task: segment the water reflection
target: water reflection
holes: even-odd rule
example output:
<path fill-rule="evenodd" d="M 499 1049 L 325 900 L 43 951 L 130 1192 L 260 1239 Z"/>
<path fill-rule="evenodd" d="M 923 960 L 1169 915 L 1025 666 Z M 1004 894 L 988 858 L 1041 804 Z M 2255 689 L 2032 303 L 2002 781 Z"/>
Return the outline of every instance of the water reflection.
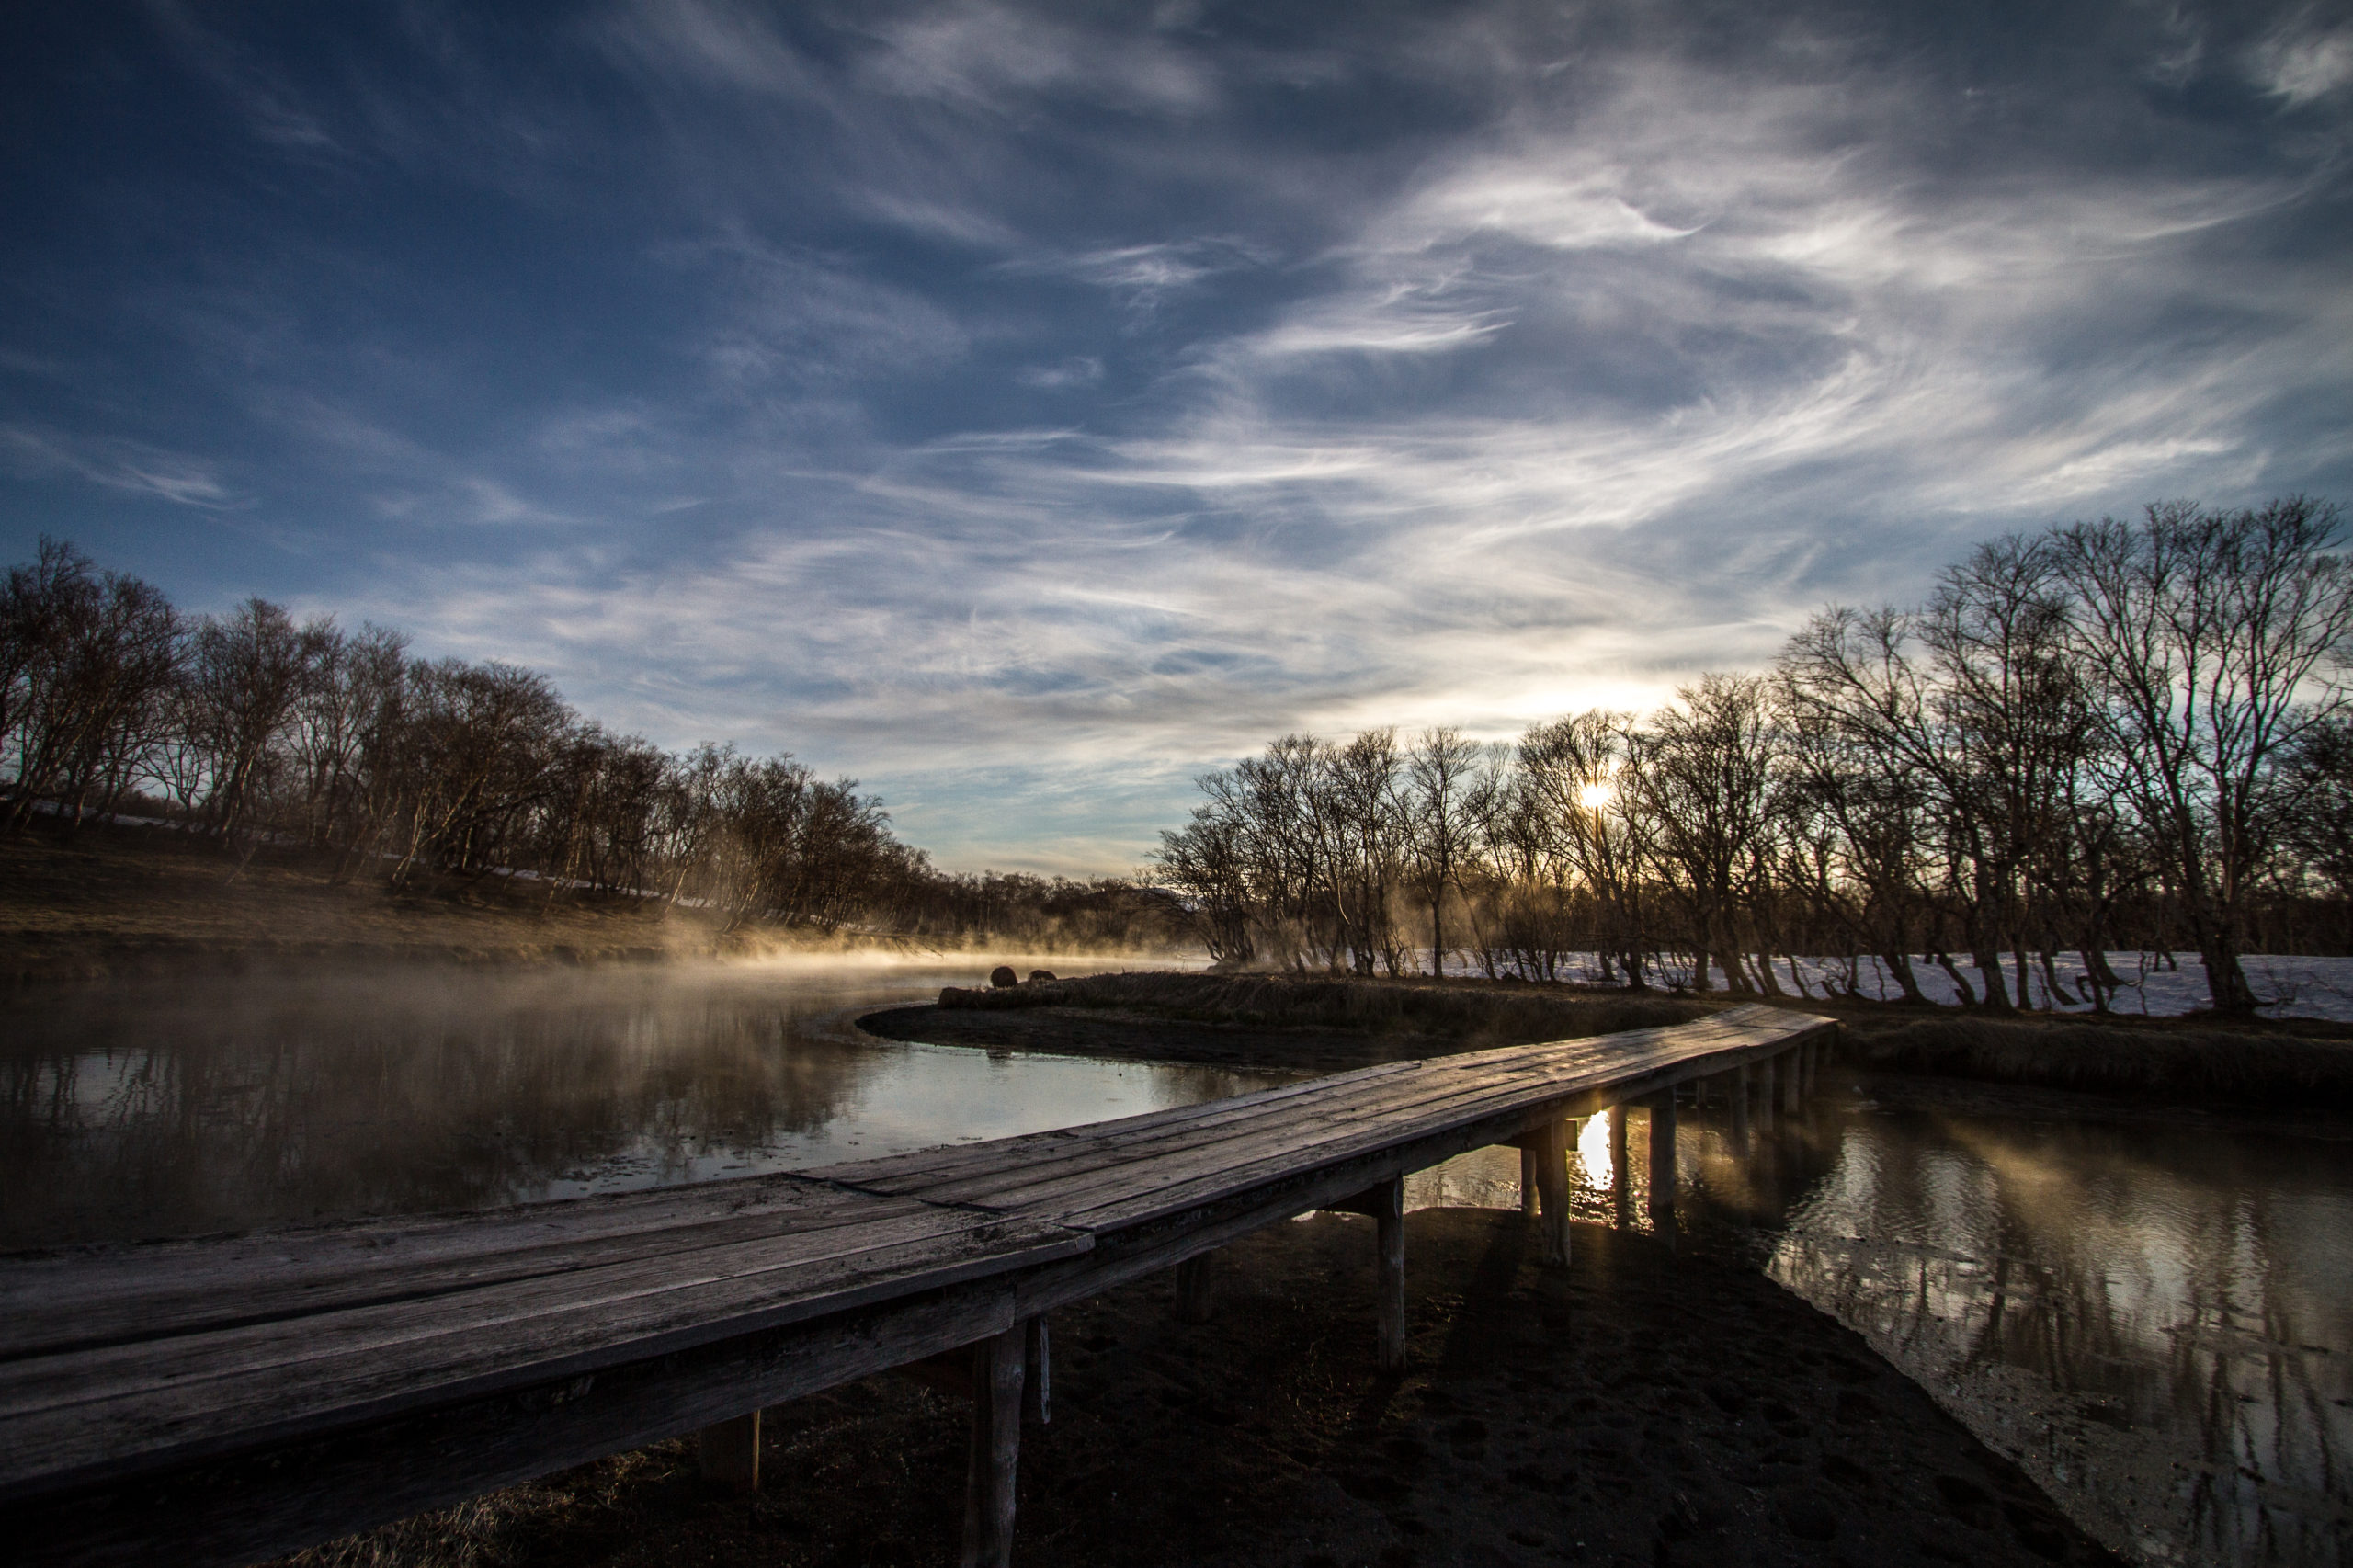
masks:
<path fill-rule="evenodd" d="M 710 969 L 526 974 L 331 975 L 298 982 L 215 981 L 20 994 L 8 1001 L 0 1044 L 0 1247 L 197 1233 L 277 1221 L 469 1208 L 793 1167 L 1093 1120 L 1237 1093 L 1290 1075 L 1000 1054 L 875 1041 L 853 1029 L 854 1013 L 971 979 L 969 964 L 951 971 Z"/>
<path fill-rule="evenodd" d="M 2353 1169 L 2344 1137 L 2099 1119 L 2092 1101 L 2007 1092 L 1941 1108 L 1824 1097 L 1795 1123 L 1757 1131 L 1744 1154 L 1720 1110 L 1687 1111 L 1677 1132 L 1688 1223 L 1745 1232 L 1771 1276 L 1855 1328 L 1996 1447 L 2014 1456 L 2086 1527 L 2133 1559 L 2154 1563 L 2336 1564 L 2353 1558 Z M 1614 1190 L 1609 1127 L 1597 1117 L 1576 1131 L 1573 1198 L 1581 1217 L 1636 1223 L 1647 1164 L 1648 1115 L 1628 1117 L 1625 1194 Z M 1518 1206 L 1517 1152 L 1483 1149 L 1416 1179 L 1428 1200 Z"/>

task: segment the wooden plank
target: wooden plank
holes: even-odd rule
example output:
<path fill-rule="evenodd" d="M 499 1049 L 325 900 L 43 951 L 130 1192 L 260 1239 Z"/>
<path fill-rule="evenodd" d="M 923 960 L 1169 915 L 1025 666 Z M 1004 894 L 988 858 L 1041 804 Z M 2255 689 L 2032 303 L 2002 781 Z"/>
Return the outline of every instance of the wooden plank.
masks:
<path fill-rule="evenodd" d="M 1493 1063 L 1474 1062 L 1475 1075 L 1449 1062 L 1426 1064 L 1423 1074 L 1385 1085 L 1366 1102 L 1318 1108 L 1314 1112 L 1222 1125 L 1214 1139 L 1158 1136 L 1144 1144 L 1109 1143 L 1049 1162 L 1007 1165 L 927 1187 L 896 1187 L 937 1200 L 970 1203 L 1068 1217 L 1086 1212 L 1085 1197 L 1092 1187 L 1097 1209 L 1168 1190 L 1172 1183 L 1225 1163 L 1238 1171 L 1253 1167 L 1267 1149 L 1305 1154 L 1370 1126 L 1386 1127 L 1399 1139 L 1420 1136 L 1435 1118 L 1487 1114 L 1499 1098 L 1534 1105 L 1598 1090 L 1623 1068 L 1580 1063 L 1573 1072 L 1496 1074 Z M 1700 1070 L 1688 1056 L 1651 1053 L 1652 1078 Z M 1789 1029 L 1763 1040 L 1745 1035 L 1740 1050 L 1764 1051 L 1784 1048 Z M 1124 1187 L 1104 1179 L 1103 1172 L 1131 1165 Z M 1802 1027 L 1827 1027 L 1827 1020 L 1804 1019 Z M 1550 1048 L 1508 1048 L 1515 1052 L 1542 1052 Z"/>
<path fill-rule="evenodd" d="M 1204 1129 L 1258 1121 L 1279 1107 L 1277 1096 L 1354 1108 L 1365 1114 L 1388 1114 L 1381 1095 L 1365 1093 L 1381 1080 L 1403 1080 L 1390 1091 L 1426 1095 L 1432 1075 L 1447 1074 L 1549 1079 L 1573 1068 L 1597 1075 L 1688 1060 L 1728 1050 L 1768 1051 L 1781 1048 L 1792 1028 L 1820 1027 L 1829 1021 L 1752 1006 L 1692 1024 L 1531 1046 L 1518 1046 L 1365 1070 L 1234 1098 L 1189 1117 L 1161 1113 L 1015 1140 L 812 1170 L 808 1176 L 880 1192 L 951 1194 L 960 1181 L 973 1181 L 977 1191 L 1004 1170 L 1040 1171 L 1058 1161 L 1076 1164 L 1148 1157 L 1156 1143 L 1185 1142 Z"/>
<path fill-rule="evenodd" d="M 1570 1079 L 1524 1086 L 1510 1094 L 1495 1093 L 1484 1084 L 1449 1096 L 1436 1087 L 1419 1107 L 1392 1107 L 1388 1116 L 1335 1113 L 1301 1124 L 1254 1129 L 1216 1144 L 1157 1153 L 1108 1179 L 1100 1169 L 1029 1186 L 958 1183 L 931 1197 L 1054 1217 L 1061 1222 L 1098 1230 L 1199 1204 L 1224 1190 L 1274 1178 L 1284 1170 L 1351 1156 L 1383 1142 L 1406 1142 L 1524 1108 L 1531 1124 L 1552 1110 L 1566 1116 L 1598 1108 L 1589 1101 L 1629 1086 L 1592 1082 L 1582 1073 Z M 1653 1092 L 1688 1064 L 1667 1063 L 1631 1085 L 1639 1093 Z M 1004 1174 L 1017 1182 L 1032 1173 L 1018 1171 Z"/>
<path fill-rule="evenodd" d="M 598 1369 L 841 1311 L 916 1290 L 934 1289 L 1086 1251 L 1087 1237 L 1048 1224 L 936 1210 L 855 1236 L 801 1238 L 817 1251 L 771 1242 L 782 1261 L 746 1256 L 723 1271 L 680 1281 L 643 1267 L 501 1288 L 409 1307 L 369 1309 L 146 1345 L 20 1362 L 0 1369 L 0 1499 L 140 1468 L 385 1418 L 406 1410 Z M 607 1272 L 628 1276 L 592 1294 L 583 1287 Z"/>
<path fill-rule="evenodd" d="M 956 1143 L 812 1169 L 797 1175 L 871 1192 L 890 1192 L 898 1182 L 930 1185 L 963 1171 L 1027 1161 L 1105 1140 L 1123 1140 L 1162 1130 L 1256 1116 L 1271 1108 L 1302 1098 L 1346 1097 L 1369 1082 L 1413 1072 L 1419 1061 L 1383 1063 L 1319 1078 L 1306 1079 L 1220 1100 L 1199 1102 L 1105 1121 L 974 1143 Z"/>
<path fill-rule="evenodd" d="M 550 1205 L 484 1214 L 463 1225 L 429 1227 L 415 1238 L 376 1227 L 329 1242 L 304 1235 L 284 1249 L 241 1242 L 216 1258 L 176 1245 L 157 1252 L 136 1246 L 91 1256 L 79 1267 L 58 1259 L 0 1260 L 0 1360 L 278 1321 L 318 1312 L 410 1301 L 768 1238 L 783 1232 L 803 1234 L 918 1213 L 924 1205 L 798 1180 L 788 1196 L 743 1205 L 714 1194 L 710 1214 L 671 1204 L 667 1223 L 633 1211 L 619 1225 L 603 1214 L 541 1214 Z"/>
<path fill-rule="evenodd" d="M 132 1478 L 10 1505 L 6 1514 L 12 1561 L 47 1565 L 173 1563 L 175 1568 L 233 1568 L 654 1441 L 682 1436 L 747 1410 L 788 1402 L 999 1333 L 1016 1321 L 1013 1286 L 996 1278 L 713 1344 L 647 1362 L 472 1400 L 322 1438 L 250 1448 L 222 1460 L 141 1471 Z"/>

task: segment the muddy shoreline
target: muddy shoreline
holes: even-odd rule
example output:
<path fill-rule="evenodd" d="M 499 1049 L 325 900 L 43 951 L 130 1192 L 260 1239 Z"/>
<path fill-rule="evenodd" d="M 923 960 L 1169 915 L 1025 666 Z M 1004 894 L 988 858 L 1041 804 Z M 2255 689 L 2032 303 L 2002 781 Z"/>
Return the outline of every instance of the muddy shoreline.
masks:
<path fill-rule="evenodd" d="M 1370 1223 L 1331 1214 L 1267 1228 L 1217 1255 L 1212 1321 L 1180 1322 L 1163 1275 L 1053 1314 L 1052 1422 L 1025 1432 L 1017 1560 L 1028 1568 L 1202 1563 L 1291 1568 L 1488 1568 L 1497 1564 L 2016 1564 L 2116 1562 L 2007 1460 L 1986 1448 L 1845 1328 L 1702 1241 L 1676 1253 L 1639 1233 L 1577 1225 L 1567 1271 L 1538 1266 L 1528 1223 L 1513 1212 L 1434 1208 L 1407 1217 L 1409 1364 L 1401 1375 L 1374 1365 Z M 890 1374 L 774 1410 L 765 1423 L 762 1489 L 745 1500 L 699 1481 L 690 1441 L 656 1445 L 301 1556 L 302 1563 L 917 1565 L 952 1562 L 960 1520 L 967 1406 L 953 1397 Z"/>

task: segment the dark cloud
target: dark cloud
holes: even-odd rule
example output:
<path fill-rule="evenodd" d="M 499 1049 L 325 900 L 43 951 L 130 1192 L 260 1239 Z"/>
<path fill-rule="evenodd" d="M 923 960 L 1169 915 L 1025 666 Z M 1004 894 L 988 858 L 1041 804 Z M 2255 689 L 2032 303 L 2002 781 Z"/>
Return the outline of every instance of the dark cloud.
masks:
<path fill-rule="evenodd" d="M 728 736 L 858 773 L 949 862 L 1123 868 L 1181 812 L 1189 774 L 1290 728 L 1460 721 L 1490 734 L 1587 702 L 1647 705 L 1701 668 L 1755 664 L 1824 598 L 1904 597 L 1971 539 L 2166 496 L 2352 492 L 2353 308 L 2345 263 L 2353 29 L 2317 6 L 770 6 L 736 0 L 619 0 L 548 8 L 73 6 L 39 15 L 0 71 L 9 247 L 0 262 L 0 472 L 13 551 L 57 532 L 202 606 L 256 592 L 412 626 L 422 647 L 537 663 L 587 710 L 673 744 Z"/>

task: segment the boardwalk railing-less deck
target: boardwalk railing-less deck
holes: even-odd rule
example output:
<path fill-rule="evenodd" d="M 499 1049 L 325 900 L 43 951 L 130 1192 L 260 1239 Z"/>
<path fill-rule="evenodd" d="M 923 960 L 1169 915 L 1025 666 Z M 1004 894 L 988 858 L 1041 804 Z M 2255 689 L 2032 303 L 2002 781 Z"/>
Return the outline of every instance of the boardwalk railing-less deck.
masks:
<path fill-rule="evenodd" d="M 969 1364 L 974 1407 L 963 1561 L 1001 1565 L 1011 1556 L 1015 1463 L 1025 1405 L 1043 1415 L 1044 1313 L 1120 1283 L 1179 1265 L 1179 1305 L 1204 1308 L 1199 1258 L 1250 1231 L 1318 1208 L 1377 1217 L 1380 1357 L 1390 1367 L 1404 1356 L 1402 1177 L 1472 1147 L 1518 1143 L 1552 1256 L 1567 1248 L 1567 1119 L 1628 1102 L 1652 1105 L 1654 1203 L 1672 1204 L 1674 1087 L 1721 1074 L 1745 1129 L 1754 1084 L 1787 1108 L 1835 1032 L 1831 1020 L 1748 1006 L 1687 1025 L 1386 1065 L 1121 1120 L 804 1172 L 488 1212 L 0 1259 L 0 1539 L 13 1562 L 242 1564 L 663 1437 L 700 1431 L 707 1471 L 753 1484 L 761 1408 L 893 1368 Z"/>

